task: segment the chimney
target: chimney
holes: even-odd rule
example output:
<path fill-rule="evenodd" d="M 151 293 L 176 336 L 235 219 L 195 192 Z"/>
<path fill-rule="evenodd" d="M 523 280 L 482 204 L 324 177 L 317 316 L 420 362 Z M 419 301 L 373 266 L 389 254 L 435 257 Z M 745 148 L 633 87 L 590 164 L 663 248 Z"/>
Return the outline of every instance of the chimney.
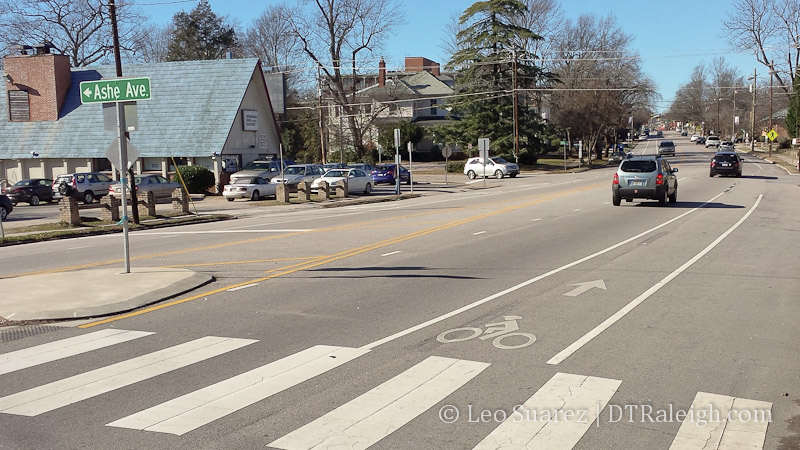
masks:
<path fill-rule="evenodd" d="M 386 77 L 386 65 L 383 57 L 382 56 L 379 62 L 378 81 L 378 86 L 382 87 L 385 85 Z"/>
<path fill-rule="evenodd" d="M 405 72 L 419 72 L 426 71 L 430 73 L 435 76 L 440 75 L 440 64 L 423 57 L 405 57 Z"/>
<path fill-rule="evenodd" d="M 71 74 L 69 57 L 50 53 L 51 46 L 47 44 L 32 46 L 36 53 L 28 56 L 24 51 L 20 54 L 4 57 L 4 73 L 10 77 L 10 81 L 6 80 L 5 87 L 10 98 L 15 91 L 18 92 L 13 95 L 19 108 L 8 108 L 11 115 L 7 120 L 34 121 L 58 121 L 59 113 L 71 84 Z"/>

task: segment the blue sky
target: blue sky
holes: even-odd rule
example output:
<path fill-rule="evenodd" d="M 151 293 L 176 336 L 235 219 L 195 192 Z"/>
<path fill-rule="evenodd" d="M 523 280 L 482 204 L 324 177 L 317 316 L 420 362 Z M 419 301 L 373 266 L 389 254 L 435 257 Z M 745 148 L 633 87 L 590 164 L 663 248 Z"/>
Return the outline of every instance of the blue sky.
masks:
<path fill-rule="evenodd" d="M 658 106 L 662 110 L 667 109 L 678 88 L 688 82 L 693 68 L 703 60 L 708 64 L 714 57 L 723 56 L 728 64 L 738 69 L 740 75 L 748 76 L 757 66 L 759 72 L 766 72 L 752 54 L 732 49 L 723 35 L 722 21 L 732 10 L 732 2 L 728 0 L 673 0 L 669 2 L 651 2 L 638 0 L 560 0 L 560 4 L 567 19 L 574 20 L 584 13 L 600 17 L 613 14 L 624 31 L 633 38 L 632 47 L 641 57 L 643 70 L 656 84 L 663 100 Z M 446 56 L 440 48 L 450 16 L 455 13 L 459 14 L 474 2 L 462 0 L 404 0 L 400 2 L 405 9 L 405 24 L 398 28 L 396 36 L 387 42 L 384 56 L 389 67 L 400 66 L 405 56 L 423 56 L 444 64 Z M 215 13 L 237 20 L 244 28 L 270 4 L 283 3 L 277 0 L 208 0 Z M 190 11 L 196 4 L 195 0 L 184 2 L 172 0 L 133 0 L 154 22 L 162 24 L 170 22 L 173 14 L 181 10 Z"/>

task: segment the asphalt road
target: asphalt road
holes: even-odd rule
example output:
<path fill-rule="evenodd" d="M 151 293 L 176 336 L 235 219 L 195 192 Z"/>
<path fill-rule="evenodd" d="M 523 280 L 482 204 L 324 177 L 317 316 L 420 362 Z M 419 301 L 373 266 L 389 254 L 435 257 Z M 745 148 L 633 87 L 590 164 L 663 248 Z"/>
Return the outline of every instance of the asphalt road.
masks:
<path fill-rule="evenodd" d="M 487 189 L 428 196 L 399 202 L 256 215 L 233 221 L 131 233 L 134 267 L 185 267 L 213 274 L 217 282 L 158 306 L 0 344 L 0 448 L 192 449 L 337 448 L 431 449 L 506 448 L 583 449 L 701 449 L 713 442 L 783 450 L 800 447 L 800 280 L 796 242 L 800 241 L 798 178 L 748 157 L 743 178 L 707 177 L 711 152 L 677 137 L 678 204 L 661 207 L 652 200 L 610 205 L 612 168 L 567 175 L 540 175 L 487 181 Z M 119 264 L 121 237 L 111 235 L 0 248 L 0 276 Z M 36 346 L 107 330 L 132 330 L 116 344 L 83 349 L 77 354 L 6 373 L 3 363 L 37 350 Z M 703 424 L 700 413 L 693 422 L 679 415 L 694 405 L 695 412 L 713 410 L 728 421 Z M 771 422 L 743 416 L 766 411 Z M 638 147 L 637 153 L 655 151 L 653 142 Z"/>

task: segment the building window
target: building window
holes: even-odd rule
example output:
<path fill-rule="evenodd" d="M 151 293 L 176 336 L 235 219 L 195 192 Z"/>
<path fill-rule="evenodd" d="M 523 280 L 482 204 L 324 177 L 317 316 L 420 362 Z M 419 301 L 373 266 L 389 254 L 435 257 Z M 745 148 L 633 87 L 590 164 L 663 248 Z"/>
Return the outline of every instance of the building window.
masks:
<path fill-rule="evenodd" d="M 436 109 L 437 100 L 433 99 L 434 100 L 430 100 L 430 104 L 431 108 L 430 109 L 430 114 L 431 116 L 435 116 L 437 113 L 437 107 Z"/>
<path fill-rule="evenodd" d="M 9 118 L 10 121 L 30 121 L 30 105 L 28 92 L 23 90 L 8 90 Z"/>

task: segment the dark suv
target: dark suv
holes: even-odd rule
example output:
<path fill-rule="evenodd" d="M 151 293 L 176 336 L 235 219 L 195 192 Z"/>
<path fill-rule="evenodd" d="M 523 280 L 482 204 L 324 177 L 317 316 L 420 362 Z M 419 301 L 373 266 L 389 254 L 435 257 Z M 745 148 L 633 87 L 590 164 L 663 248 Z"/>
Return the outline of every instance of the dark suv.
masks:
<path fill-rule="evenodd" d="M 718 174 L 724 174 L 733 175 L 737 177 L 742 177 L 742 164 L 743 160 L 734 152 L 717 152 L 711 160 L 709 176 L 713 177 Z"/>
<path fill-rule="evenodd" d="M 663 140 L 658 143 L 658 155 L 663 156 L 668 155 L 675 156 L 675 146 L 673 141 L 669 140 Z"/>
<path fill-rule="evenodd" d="M 677 202 L 677 191 L 678 187 L 677 178 L 675 174 L 679 170 L 671 168 L 667 160 L 658 156 L 631 156 L 622 161 L 613 177 L 612 188 L 612 198 L 614 206 L 619 206 L 623 198 L 629 202 L 636 198 L 652 199 L 658 200 L 660 204 L 673 203 Z"/>

